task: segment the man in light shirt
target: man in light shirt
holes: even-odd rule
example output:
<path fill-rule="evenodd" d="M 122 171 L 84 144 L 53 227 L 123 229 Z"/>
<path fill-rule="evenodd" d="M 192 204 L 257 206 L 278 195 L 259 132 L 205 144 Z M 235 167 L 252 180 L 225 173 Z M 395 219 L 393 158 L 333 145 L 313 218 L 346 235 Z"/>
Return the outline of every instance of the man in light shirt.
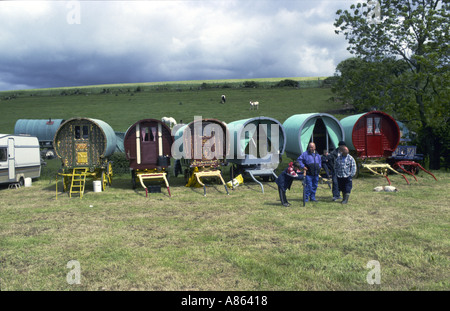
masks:
<path fill-rule="evenodd" d="M 338 181 L 339 192 L 343 193 L 343 198 L 342 204 L 347 204 L 352 188 L 352 178 L 356 173 L 356 162 L 353 157 L 349 154 L 349 150 L 346 146 L 342 146 L 339 148 L 341 153 L 337 158 L 336 157 L 334 170 Z"/>

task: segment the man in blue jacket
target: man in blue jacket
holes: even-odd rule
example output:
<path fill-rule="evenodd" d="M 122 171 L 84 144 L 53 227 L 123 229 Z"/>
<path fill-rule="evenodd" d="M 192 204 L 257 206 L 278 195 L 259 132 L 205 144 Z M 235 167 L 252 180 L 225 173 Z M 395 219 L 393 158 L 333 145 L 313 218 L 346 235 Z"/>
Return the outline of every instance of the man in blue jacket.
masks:
<path fill-rule="evenodd" d="M 301 169 L 306 169 L 305 185 L 306 189 L 306 197 L 305 202 L 308 202 L 308 198 L 315 203 L 317 201 L 315 197 L 316 192 L 318 185 L 319 177 L 319 173 L 321 169 L 321 157 L 316 151 L 316 147 L 314 143 L 309 143 L 308 150 L 303 153 L 299 156 L 297 160 L 300 164 Z"/>

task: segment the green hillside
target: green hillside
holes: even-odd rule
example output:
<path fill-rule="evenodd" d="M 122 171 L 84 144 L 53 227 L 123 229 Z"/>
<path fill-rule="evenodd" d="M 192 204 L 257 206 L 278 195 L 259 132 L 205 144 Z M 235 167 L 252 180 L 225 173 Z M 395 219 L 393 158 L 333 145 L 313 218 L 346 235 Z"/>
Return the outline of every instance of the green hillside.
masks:
<path fill-rule="evenodd" d="M 72 88 L 61 88 L 15 91 L 0 92 L 0 105 L 2 112 L 0 119 L 0 133 L 13 133 L 15 122 L 19 119 L 31 119 L 87 117 L 100 119 L 108 123 L 117 131 L 125 131 L 132 123 L 145 118 L 154 118 L 159 119 L 164 116 L 173 116 L 177 121 L 190 122 L 197 116 L 217 119 L 228 122 L 255 116 L 266 116 L 274 118 L 282 122 L 293 114 L 315 112 L 324 112 L 339 109 L 341 104 L 329 100 L 332 96 L 330 88 L 322 87 L 323 81 L 318 78 L 303 79 L 297 78 L 299 87 L 276 87 L 281 80 L 267 79 L 263 81 L 227 80 L 174 82 L 161 84 L 151 83 L 91 86 Z M 250 110 L 249 100 L 261 102 L 258 111 Z M 226 94 L 227 102 L 221 105 L 221 94 Z M 257 87 L 250 87 L 254 84 L 248 82 L 254 82 Z"/>

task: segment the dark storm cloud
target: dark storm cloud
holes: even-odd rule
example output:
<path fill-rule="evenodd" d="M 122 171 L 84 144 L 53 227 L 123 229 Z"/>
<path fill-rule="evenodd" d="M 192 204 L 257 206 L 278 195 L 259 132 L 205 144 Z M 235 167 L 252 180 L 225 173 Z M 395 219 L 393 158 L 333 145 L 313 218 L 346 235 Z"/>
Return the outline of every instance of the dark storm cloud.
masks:
<path fill-rule="evenodd" d="M 182 80 L 310 76 L 325 76 L 332 75 L 337 64 L 349 56 L 346 50 L 346 42 L 334 33 L 333 23 L 336 9 L 349 6 L 352 1 L 309 1 L 305 0 L 277 1 L 200 1 L 139 1 L 135 2 L 107 1 L 96 1 L 0 2 L 0 90 L 14 89 L 88 85 L 96 84 Z"/>

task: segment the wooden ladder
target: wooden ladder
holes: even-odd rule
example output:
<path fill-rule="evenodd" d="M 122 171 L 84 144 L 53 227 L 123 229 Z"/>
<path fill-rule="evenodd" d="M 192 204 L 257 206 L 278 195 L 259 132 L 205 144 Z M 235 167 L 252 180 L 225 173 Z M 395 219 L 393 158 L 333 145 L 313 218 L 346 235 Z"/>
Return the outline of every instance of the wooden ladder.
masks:
<path fill-rule="evenodd" d="M 88 168 L 75 168 L 73 169 L 71 185 L 69 193 L 69 197 L 72 197 L 72 194 L 79 194 L 79 197 L 82 198 L 84 193 L 86 177 L 86 174 L 88 170 Z"/>

